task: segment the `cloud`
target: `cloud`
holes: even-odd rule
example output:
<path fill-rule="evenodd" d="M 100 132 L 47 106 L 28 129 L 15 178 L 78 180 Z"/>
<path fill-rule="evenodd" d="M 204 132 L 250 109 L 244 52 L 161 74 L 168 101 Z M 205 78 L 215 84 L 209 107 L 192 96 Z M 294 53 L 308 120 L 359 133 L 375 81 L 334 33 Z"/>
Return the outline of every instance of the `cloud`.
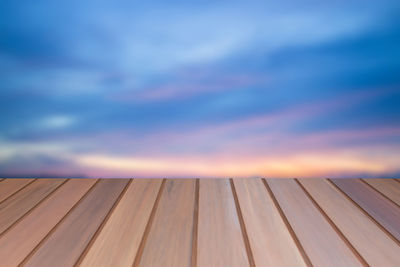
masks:
<path fill-rule="evenodd" d="M 67 1 L 56 3 L 46 0 L 22 5 L 12 1 L 0 2 L 0 31 L 3 37 L 0 41 L 0 159 L 2 168 L 22 172 L 63 169 L 63 162 L 72 170 L 93 175 L 160 175 L 164 172 L 169 175 L 242 175 L 290 176 L 298 173 L 303 176 L 332 175 L 336 176 L 388 174 L 396 170 L 395 150 L 399 145 L 399 58 L 399 22 L 396 9 L 400 5 L 395 1 L 332 1 L 322 4 L 309 1 L 300 3 L 282 2 L 216 3 L 145 2 Z"/>
<path fill-rule="evenodd" d="M 180 75 L 172 81 L 167 81 L 153 87 L 146 87 L 135 90 L 130 90 L 122 92 L 118 92 L 110 99 L 121 101 L 134 101 L 138 102 L 143 101 L 163 101 L 183 99 L 200 95 L 212 94 L 241 89 L 242 90 L 250 89 L 265 84 L 268 80 L 267 75 L 251 74 L 242 74 L 238 73 L 234 74 L 214 73 L 216 74 L 209 74 L 206 76 L 194 76 L 190 75 L 187 77 Z"/>
<path fill-rule="evenodd" d="M 353 154 L 346 154 L 342 152 L 331 152 L 327 154 L 317 154 L 297 152 L 290 156 L 283 156 L 252 158 L 236 160 L 234 159 L 226 160 L 215 157 L 211 157 L 207 159 L 191 158 L 174 158 L 168 159 L 123 157 L 119 157 L 104 155 L 83 155 L 76 158 L 77 164 L 89 168 L 90 175 L 106 177 L 112 175 L 126 177 L 240 177 L 258 176 L 261 177 L 329 177 L 365 175 L 378 176 L 387 173 L 393 173 L 398 172 L 399 160 L 389 164 L 381 161 L 377 161 L 376 158 L 358 157 Z"/>
<path fill-rule="evenodd" d="M 56 129 L 65 128 L 70 126 L 74 124 L 76 120 L 77 119 L 70 116 L 62 115 L 54 115 L 44 118 L 41 122 L 41 127 L 49 129 Z"/>

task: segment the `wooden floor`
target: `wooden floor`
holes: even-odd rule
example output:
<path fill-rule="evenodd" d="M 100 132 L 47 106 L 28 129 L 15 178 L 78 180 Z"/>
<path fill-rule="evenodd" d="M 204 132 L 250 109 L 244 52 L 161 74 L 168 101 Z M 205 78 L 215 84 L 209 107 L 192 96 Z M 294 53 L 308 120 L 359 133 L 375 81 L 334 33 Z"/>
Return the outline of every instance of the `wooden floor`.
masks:
<path fill-rule="evenodd" d="M 195 266 L 199 267 L 272 266 L 400 266 L 400 181 L 391 179 L 341 179 L 337 180 L 315 179 L 200 179 L 132 179 L 2 179 L 0 183 L 0 266 L 10 267 L 15 266 L 123 266 L 164 267 Z"/>

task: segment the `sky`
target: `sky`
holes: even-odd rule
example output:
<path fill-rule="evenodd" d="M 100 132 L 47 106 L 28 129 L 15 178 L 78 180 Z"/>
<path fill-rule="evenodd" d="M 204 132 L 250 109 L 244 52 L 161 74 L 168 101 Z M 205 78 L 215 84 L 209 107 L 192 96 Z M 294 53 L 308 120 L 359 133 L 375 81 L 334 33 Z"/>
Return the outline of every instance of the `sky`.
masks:
<path fill-rule="evenodd" d="M 55 1 L 48 0 L 20 1 L 2 0 L 0 4 L 0 177 L 305 177 L 400 177 L 400 4 L 399 0 L 271 1 L 124 1 L 85 0 Z"/>

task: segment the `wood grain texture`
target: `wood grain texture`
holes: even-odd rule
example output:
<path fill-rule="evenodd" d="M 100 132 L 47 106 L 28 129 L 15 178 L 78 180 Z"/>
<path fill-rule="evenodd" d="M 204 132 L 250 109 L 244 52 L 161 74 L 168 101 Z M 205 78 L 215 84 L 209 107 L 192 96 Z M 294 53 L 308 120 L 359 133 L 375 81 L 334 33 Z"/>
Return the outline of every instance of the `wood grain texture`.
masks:
<path fill-rule="evenodd" d="M 39 243 L 46 235 L 63 217 L 74 205 L 89 189 L 94 184 L 95 180 L 89 179 L 72 179 L 63 185 L 53 194 L 44 201 L 14 227 L 9 231 L 0 237 L 0 259 L 2 259 L 1 263 L 5 266 L 17 266 Z"/>
<path fill-rule="evenodd" d="M 393 179 L 364 179 L 364 181 L 373 187 L 392 201 L 396 203 L 396 204 L 400 206 L 400 183 L 396 181 Z"/>
<path fill-rule="evenodd" d="M 40 179 L 30 184 L 15 194 L 10 197 L 0 204 L 0 233 L 2 233 L 28 212 L 43 199 L 47 196 L 52 192 L 66 180 L 64 179 Z"/>
<path fill-rule="evenodd" d="M 195 179 L 173 179 L 167 181 L 159 202 L 155 215 L 139 264 L 139 266 L 145 267 L 150 266 L 160 266 L 171 267 L 190 266 L 192 248 L 193 216 L 195 196 Z"/>
<path fill-rule="evenodd" d="M 24 266 L 39 266 L 43 267 L 62 266 L 73 266 L 105 218 L 115 202 L 128 182 L 128 180 L 120 179 L 108 179 L 102 180 L 93 187 L 88 193 L 57 227 L 40 245 L 26 261 Z"/>
<path fill-rule="evenodd" d="M 249 266 L 249 262 L 243 238 L 234 200 L 231 189 L 229 180 L 225 179 L 204 179 L 200 180 L 199 201 L 198 241 L 197 264 L 198 267 L 224 267 L 222 266 L 238 267 Z"/>
<path fill-rule="evenodd" d="M 339 191 L 325 180 L 317 179 L 301 179 L 300 182 L 334 223 L 346 237 L 352 245 L 371 266 L 400 266 L 400 247 L 396 244 L 374 223 L 356 206 L 350 201 Z"/>
<path fill-rule="evenodd" d="M 303 191 L 299 185 L 292 179 L 267 179 L 267 182 L 276 198 L 305 251 L 310 259 L 313 265 L 318 266 L 362 266 L 357 258 L 336 232 Z"/>
<path fill-rule="evenodd" d="M 162 181 L 161 179 L 135 179 L 129 186 L 123 197 L 100 233 L 81 262 L 80 266 L 116 266 L 120 267 L 127 266 L 132 266 L 148 221 Z"/>
<path fill-rule="evenodd" d="M 0 182 L 0 202 L 4 201 L 7 198 L 28 184 L 34 181 L 34 179 L 7 179 Z"/>
<path fill-rule="evenodd" d="M 396 205 L 387 199 L 375 190 L 362 182 L 361 180 L 351 179 L 333 179 L 332 181 L 355 202 L 378 222 L 389 232 L 398 240 L 400 240 L 400 208 Z"/>
<path fill-rule="evenodd" d="M 306 266 L 304 261 L 282 218 L 281 217 L 263 183 L 260 179 L 234 179 L 235 186 L 248 235 L 256 266 L 258 267 L 269 266 Z"/>
<path fill-rule="evenodd" d="M 393 180 L 341 180 L 336 183 L 344 183 L 347 193 L 329 180 L 257 179 L 200 179 L 168 180 L 146 179 L 125 180 L 117 179 L 103 179 L 99 181 L 87 179 L 39 179 L 30 184 L 11 182 L 7 179 L 0 182 L 0 190 L 5 198 L 0 204 L 0 227 L 7 229 L 0 234 L 0 266 L 26 266 L 151 266 L 233 267 L 240 266 L 358 266 L 362 264 L 374 266 L 400 266 L 400 244 L 378 219 L 389 221 L 396 230 L 400 209 L 394 202 L 399 193 L 400 182 Z M 393 214 L 388 217 L 388 206 Z"/>

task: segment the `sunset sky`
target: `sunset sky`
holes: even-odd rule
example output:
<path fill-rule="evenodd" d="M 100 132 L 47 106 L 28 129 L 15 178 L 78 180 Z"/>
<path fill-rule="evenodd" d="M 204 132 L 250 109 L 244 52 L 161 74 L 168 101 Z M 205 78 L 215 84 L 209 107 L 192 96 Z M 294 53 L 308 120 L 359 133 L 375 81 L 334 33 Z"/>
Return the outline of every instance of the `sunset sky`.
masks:
<path fill-rule="evenodd" d="M 86 0 L 52 1 L 48 0 L 14 1 L 0 1 L 0 176 L 135 177 L 400 177 L 400 0 L 275 1 L 122 1 Z"/>

